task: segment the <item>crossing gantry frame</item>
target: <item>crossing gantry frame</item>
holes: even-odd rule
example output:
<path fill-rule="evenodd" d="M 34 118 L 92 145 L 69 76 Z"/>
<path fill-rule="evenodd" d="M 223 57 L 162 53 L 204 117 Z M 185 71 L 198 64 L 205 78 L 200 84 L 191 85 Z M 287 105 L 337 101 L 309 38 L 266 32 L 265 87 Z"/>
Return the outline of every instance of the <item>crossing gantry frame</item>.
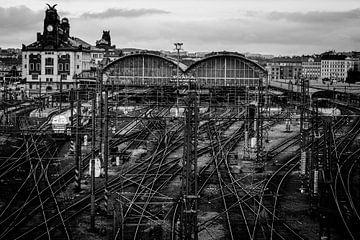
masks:
<path fill-rule="evenodd" d="M 197 171 L 197 147 L 198 141 L 197 137 L 199 120 L 198 117 L 199 112 L 198 105 L 198 97 L 195 90 L 190 90 L 186 102 L 187 107 L 185 111 L 185 120 L 184 143 L 183 166 L 182 189 L 182 208 L 180 220 L 181 221 L 180 225 L 181 227 L 180 231 L 181 239 L 190 240 L 197 240 L 198 238 L 197 214 L 198 210 L 198 200 Z"/>

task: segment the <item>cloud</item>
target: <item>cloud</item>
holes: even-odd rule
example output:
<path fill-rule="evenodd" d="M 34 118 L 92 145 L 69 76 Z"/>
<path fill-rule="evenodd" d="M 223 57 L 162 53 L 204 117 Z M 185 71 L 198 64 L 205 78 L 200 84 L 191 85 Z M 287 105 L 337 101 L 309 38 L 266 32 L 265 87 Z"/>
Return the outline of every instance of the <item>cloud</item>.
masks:
<path fill-rule="evenodd" d="M 2 33 L 10 34 L 14 32 L 20 32 L 24 30 L 34 29 L 38 28 L 41 24 L 44 17 L 44 11 L 34 11 L 27 7 L 22 5 L 23 6 L 10 7 L 8 8 L 0 7 L 0 29 Z"/>
<path fill-rule="evenodd" d="M 214 19 L 200 20 L 186 19 L 152 18 L 145 21 L 141 18 L 127 18 L 122 20 L 120 25 L 116 19 L 105 19 L 100 21 L 90 20 L 99 27 L 90 34 L 89 29 L 83 28 L 81 35 L 90 42 L 94 42 L 101 37 L 102 28 L 111 30 L 111 34 L 112 42 L 119 47 L 136 47 L 143 48 L 172 50 L 174 42 L 183 42 L 185 51 L 202 51 L 233 50 L 241 52 L 268 52 L 276 54 L 298 54 L 320 52 L 327 49 L 350 50 L 356 50 L 360 44 L 358 38 L 360 31 L 355 23 L 345 25 L 340 28 L 334 24 L 310 24 L 294 23 L 290 24 L 285 21 L 269 21 L 264 14 L 263 18 Z M 83 25 L 81 22 L 72 25 Z M 85 18 L 79 21 L 86 22 Z"/>
<path fill-rule="evenodd" d="M 274 11 L 266 15 L 269 20 L 285 20 L 294 22 L 305 23 L 316 23 L 320 24 L 329 23 L 337 23 L 347 21 L 355 21 L 353 20 L 360 21 L 360 10 L 358 7 L 357 9 L 353 9 L 346 11 L 320 11 L 298 12 L 282 12 Z"/>
<path fill-rule="evenodd" d="M 119 17 L 129 18 L 140 17 L 146 15 L 154 15 L 165 14 L 169 14 L 170 12 L 158 9 L 119 9 L 113 8 L 115 9 L 108 9 L 102 12 L 93 13 L 89 12 L 84 13 L 79 17 L 84 18 L 97 18 L 101 19 Z"/>
<path fill-rule="evenodd" d="M 173 50 L 173 42 L 183 42 L 185 51 L 209 51 L 226 50 L 244 52 L 264 52 L 276 54 L 298 54 L 320 52 L 327 49 L 346 50 L 355 50 L 360 48 L 360 29 L 358 25 L 360 14 L 360 9 L 355 8 L 347 11 L 314 11 L 302 12 L 298 8 L 295 13 L 290 10 L 276 11 L 266 10 L 248 11 L 244 9 L 239 10 L 240 14 L 214 15 L 184 15 L 169 7 L 163 6 L 152 6 L 141 5 L 137 6 L 126 6 L 120 9 L 115 8 L 104 10 L 100 8 L 89 8 L 99 12 L 75 12 L 78 8 L 58 9 L 60 16 L 68 15 L 71 27 L 71 35 L 78 37 L 92 44 L 100 38 L 103 30 L 110 30 L 112 42 L 119 48 L 128 47 L 135 47 L 139 48 Z M 36 40 L 36 32 L 41 31 L 43 27 L 44 9 L 37 11 L 32 10 L 24 6 L 6 8 L 0 7 L 0 32 L 5 34 L 0 35 L 0 45 L 5 46 L 19 46 L 23 43 L 28 44 Z M 199 8 L 193 7 L 194 11 Z"/>

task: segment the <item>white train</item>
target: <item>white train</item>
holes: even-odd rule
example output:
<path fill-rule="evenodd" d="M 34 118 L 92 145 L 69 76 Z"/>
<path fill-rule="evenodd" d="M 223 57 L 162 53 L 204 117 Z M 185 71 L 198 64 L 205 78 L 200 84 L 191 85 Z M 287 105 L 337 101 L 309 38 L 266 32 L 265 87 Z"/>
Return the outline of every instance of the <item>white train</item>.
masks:
<path fill-rule="evenodd" d="M 69 109 L 59 114 L 53 116 L 51 120 L 51 126 L 54 133 L 61 134 L 65 134 L 70 135 L 71 133 L 71 109 Z M 81 121 L 80 126 L 84 126 L 88 124 L 91 118 L 91 113 L 92 109 L 91 104 L 87 103 L 83 103 L 81 107 Z M 78 108 L 74 107 L 73 112 L 74 122 L 74 126 L 76 126 L 77 122 L 76 118 L 77 116 L 77 109 Z"/>

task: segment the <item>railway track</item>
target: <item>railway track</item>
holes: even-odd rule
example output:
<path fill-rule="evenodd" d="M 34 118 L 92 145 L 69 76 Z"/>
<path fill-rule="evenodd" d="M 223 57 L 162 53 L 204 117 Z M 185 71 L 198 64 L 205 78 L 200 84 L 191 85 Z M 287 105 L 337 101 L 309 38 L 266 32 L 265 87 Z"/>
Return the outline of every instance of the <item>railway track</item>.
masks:
<path fill-rule="evenodd" d="M 217 219 L 224 219 L 229 239 L 295 239 L 305 239 L 279 217 L 278 207 L 281 203 L 281 192 L 287 178 L 298 166 L 298 154 L 287 161 L 267 179 L 258 181 L 252 186 L 259 188 L 263 187 L 263 192 L 272 191 L 272 195 L 260 194 L 247 188 L 242 183 L 243 178 L 233 173 L 229 161 L 231 151 L 243 138 L 243 130 L 242 125 L 233 133 L 225 136 L 225 132 L 235 121 L 241 121 L 241 114 L 233 115 L 229 111 L 215 121 L 204 121 L 199 129 L 199 135 L 205 133 L 210 143 L 199 150 L 199 156 L 210 153 L 211 161 L 207 162 L 199 171 L 201 182 L 199 190 L 199 195 L 208 184 L 216 179 L 219 189 L 219 198 L 222 205 L 222 210 L 218 216 L 200 225 L 201 229 L 205 231 L 211 222 Z M 127 232 L 119 228 L 115 238 L 123 234 L 132 239 L 144 238 L 150 226 L 158 224 L 165 220 L 171 222 L 170 226 L 162 226 L 166 231 L 173 232 L 172 237 L 177 236 L 176 224 L 179 205 L 174 198 L 170 198 L 161 192 L 181 171 L 179 164 L 181 157 L 169 160 L 169 155 L 182 146 L 183 137 L 181 133 L 184 127 L 180 124 L 173 124 L 173 128 L 168 130 L 160 121 L 143 121 L 140 116 L 122 127 L 116 134 L 121 137 L 110 142 L 111 148 L 122 143 L 127 143 L 122 152 L 137 148 L 157 130 L 157 141 L 153 148 L 148 150 L 148 156 L 124 170 L 121 175 L 110 179 L 108 185 L 110 191 L 119 193 L 119 200 L 124 205 L 122 226 L 127 228 Z M 70 222 L 89 208 L 90 196 L 85 193 L 75 200 L 69 205 L 62 208 L 57 201 L 57 195 L 73 181 L 73 168 L 52 181 L 45 175 L 36 175 L 35 172 L 48 172 L 50 165 L 43 164 L 42 147 L 35 144 L 32 153 L 36 155 L 39 161 L 29 161 L 19 162 L 14 165 L 7 163 L 0 165 L 0 169 L 7 170 L 7 175 L 21 164 L 30 163 L 28 179 L 36 183 L 31 194 L 23 206 L 11 213 L 11 206 L 7 207 L 0 215 L 0 222 L 8 226 L 0 235 L 0 239 L 6 239 L 11 236 L 15 239 L 42 239 L 46 238 L 51 239 L 54 235 L 58 234 L 67 239 L 71 239 Z M 298 144 L 298 136 L 294 136 L 270 151 L 271 157 L 275 157 L 290 146 Z M 15 231 L 28 220 L 39 216 L 42 218 L 42 223 L 19 234 Z M 159 210 L 156 206 L 162 197 L 173 204 L 168 213 Z M 167 114 L 167 110 L 163 109 L 156 113 L 146 111 L 149 119 L 159 119 Z M 104 188 L 97 185 L 96 192 L 96 202 L 99 206 L 103 200 Z M 350 182 L 338 177 L 337 186 L 346 187 L 349 194 Z M 337 149 L 347 149 L 351 145 L 342 141 Z M 90 155 L 83 157 L 83 165 L 85 169 L 89 161 Z M 41 203 L 30 211 L 24 209 L 37 203 Z M 346 160 L 353 163 L 348 169 L 354 169 L 356 165 L 355 160 Z M 10 213 L 9 217 L 2 221 L 3 213 Z M 48 153 L 49 146 L 44 146 L 44 151 Z M 48 212 L 51 207 L 56 212 Z"/>
<path fill-rule="evenodd" d="M 337 142 L 336 146 L 332 152 L 335 160 L 335 170 L 331 172 L 330 176 L 335 182 L 329 186 L 331 191 L 336 208 L 349 238 L 354 239 L 360 238 L 360 233 L 355 226 L 360 223 L 360 217 L 359 212 L 355 205 L 353 197 L 351 195 L 351 171 L 357 163 L 358 156 L 360 155 L 359 149 L 350 149 L 356 138 L 360 133 L 360 121 L 359 117 L 356 117 L 351 127 L 348 131 L 346 135 Z"/>
<path fill-rule="evenodd" d="M 6 218 L 1 221 L 1 226 L 12 226 L 12 228 L 7 230 L 7 231 L 2 233 L 0 239 L 2 239 L 15 230 L 19 226 L 29 219 L 30 216 L 34 216 L 40 209 L 40 205 L 34 208 L 30 207 L 32 204 L 36 203 L 37 197 L 29 195 L 29 197 L 22 207 L 16 210 L 9 214 Z M 52 193 L 55 195 L 59 194 L 61 191 L 73 181 L 73 175 L 74 167 L 64 173 L 52 182 L 49 186 L 44 188 L 40 190 L 38 194 L 43 200 L 42 200 L 44 204 L 51 200 L 48 196 Z M 115 145 L 128 140 L 133 136 L 129 136 L 129 138 L 125 138 L 114 142 L 111 144 Z M 86 167 L 88 163 L 88 159 L 90 158 L 90 154 L 83 159 L 83 166 Z M 33 231 L 28 231 L 24 236 L 20 236 L 26 238 L 27 234 L 34 231 L 39 228 L 36 227 L 31 230 Z M 16 217 L 17 221 L 11 220 Z M 29 213 L 29 208 L 31 210 Z M 9 223 L 11 221 L 14 223 Z M 98 151 L 99 149 L 95 150 Z"/>

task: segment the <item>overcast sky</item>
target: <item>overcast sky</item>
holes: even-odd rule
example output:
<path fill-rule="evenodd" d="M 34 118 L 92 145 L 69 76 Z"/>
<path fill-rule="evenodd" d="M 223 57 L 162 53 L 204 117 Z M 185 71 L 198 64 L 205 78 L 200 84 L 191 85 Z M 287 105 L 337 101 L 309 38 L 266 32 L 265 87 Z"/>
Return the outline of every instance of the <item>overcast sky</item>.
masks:
<path fill-rule="evenodd" d="M 0 15 L 0 47 L 15 47 L 20 48 L 22 44 L 30 44 L 36 40 L 36 32 L 42 32 L 43 20 L 47 3 L 56 4 L 60 17 L 68 17 L 70 21 L 70 34 L 80 38 L 92 44 L 101 37 L 103 30 L 110 30 L 112 41 L 119 48 L 129 47 L 159 50 L 173 50 L 173 42 L 184 42 L 183 48 L 187 51 L 220 51 L 224 50 L 279 55 L 288 55 L 320 53 L 327 50 L 347 51 L 352 50 L 360 51 L 360 0 L 354 0 L 181 0 L 50 0 L 46 1 L 36 0 L 1 0 Z"/>

